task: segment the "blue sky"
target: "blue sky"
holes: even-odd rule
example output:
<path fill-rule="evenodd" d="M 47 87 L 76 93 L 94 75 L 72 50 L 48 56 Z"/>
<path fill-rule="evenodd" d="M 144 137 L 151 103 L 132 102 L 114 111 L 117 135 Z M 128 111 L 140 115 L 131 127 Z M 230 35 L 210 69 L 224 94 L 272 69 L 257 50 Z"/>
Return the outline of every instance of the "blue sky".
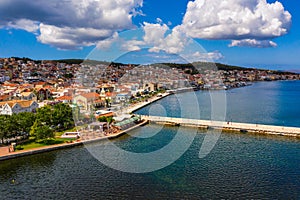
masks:
<path fill-rule="evenodd" d="M 121 2 L 116 0 L 89 0 L 85 1 L 75 0 L 30 1 L 20 0 L 1 0 L 0 5 L 0 57 L 6 57 L 15 56 L 42 59 L 87 58 L 110 61 L 119 61 L 135 63 L 163 62 L 182 61 L 179 57 L 189 61 L 212 61 L 242 66 L 278 69 L 293 69 L 300 70 L 300 14 L 297 1 L 293 0 L 268 1 L 262 0 L 197 0 L 193 1 L 183 0 L 125 0 Z"/>

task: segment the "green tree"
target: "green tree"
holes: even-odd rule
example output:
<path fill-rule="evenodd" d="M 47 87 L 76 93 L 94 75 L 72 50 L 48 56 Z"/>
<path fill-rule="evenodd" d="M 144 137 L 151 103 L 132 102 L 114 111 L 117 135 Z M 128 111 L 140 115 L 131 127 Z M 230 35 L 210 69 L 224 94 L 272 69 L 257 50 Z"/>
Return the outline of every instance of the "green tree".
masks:
<path fill-rule="evenodd" d="M 0 137 L 2 145 L 4 143 L 4 139 L 8 138 L 10 134 L 10 127 L 8 119 L 11 116 L 1 115 L 0 116 Z"/>
<path fill-rule="evenodd" d="M 35 120 L 36 117 L 34 113 L 28 112 L 23 112 L 15 115 L 13 115 L 14 120 L 16 124 L 16 128 L 18 132 L 29 133 L 32 125 L 34 124 Z"/>
<path fill-rule="evenodd" d="M 20 131 L 20 125 L 17 119 L 18 118 L 17 114 L 14 114 L 10 116 L 7 116 L 6 122 L 6 126 L 9 132 L 9 137 L 13 137 L 17 136 Z"/>
<path fill-rule="evenodd" d="M 75 127 L 74 126 L 73 114 L 72 109 L 69 105 L 62 103 L 60 103 L 53 106 L 53 115 L 52 113 L 53 124 L 56 128 L 58 130 L 65 130 L 71 128 Z"/>
<path fill-rule="evenodd" d="M 56 131 L 60 131 L 75 127 L 74 126 L 74 124 L 72 108 L 68 105 L 63 103 L 59 103 L 52 106 L 50 105 L 45 106 L 37 110 L 36 119 L 37 120 L 45 125 L 46 125 L 52 128 Z"/>
<path fill-rule="evenodd" d="M 52 113 L 52 107 L 49 105 L 45 105 L 47 106 L 42 107 L 37 110 L 36 116 L 36 120 L 40 121 L 40 122 L 44 123 L 49 126 L 51 126 L 53 124 Z"/>
<path fill-rule="evenodd" d="M 51 129 L 48 125 L 44 125 L 46 124 L 41 122 L 37 120 L 36 120 L 31 128 L 30 133 L 30 135 L 35 137 L 36 140 L 42 140 L 50 138 L 54 138 L 54 133 L 53 129 Z"/>
<path fill-rule="evenodd" d="M 107 120 L 105 116 L 102 116 L 98 118 L 98 121 L 101 122 L 107 122 Z"/>
<path fill-rule="evenodd" d="M 102 116 L 103 117 L 99 117 L 98 120 L 100 122 L 107 122 L 109 124 L 113 122 L 113 118 L 111 115 L 110 117 Z"/>

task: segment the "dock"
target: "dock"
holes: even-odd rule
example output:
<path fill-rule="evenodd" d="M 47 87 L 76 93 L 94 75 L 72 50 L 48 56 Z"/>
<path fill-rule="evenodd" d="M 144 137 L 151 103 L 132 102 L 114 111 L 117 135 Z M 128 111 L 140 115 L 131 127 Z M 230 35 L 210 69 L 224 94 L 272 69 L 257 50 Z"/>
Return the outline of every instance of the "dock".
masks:
<path fill-rule="evenodd" d="M 228 122 L 219 121 L 203 120 L 195 119 L 181 118 L 167 117 L 155 116 L 141 115 L 141 118 L 150 122 L 172 125 L 177 126 L 187 126 L 208 129 L 212 128 L 215 129 L 227 131 L 237 131 L 242 133 L 246 133 L 248 132 L 261 134 L 276 135 L 295 137 L 300 138 L 300 127 L 294 127 L 278 126 L 272 125 L 252 124 L 248 123 Z"/>

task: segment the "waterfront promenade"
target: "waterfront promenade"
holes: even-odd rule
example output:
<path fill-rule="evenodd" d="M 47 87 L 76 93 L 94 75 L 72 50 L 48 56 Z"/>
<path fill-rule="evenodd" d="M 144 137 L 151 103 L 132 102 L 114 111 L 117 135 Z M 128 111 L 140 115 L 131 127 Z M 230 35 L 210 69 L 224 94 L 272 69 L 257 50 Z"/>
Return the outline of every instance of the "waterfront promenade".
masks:
<path fill-rule="evenodd" d="M 274 135 L 279 135 L 300 138 L 300 128 L 296 127 L 290 127 L 269 125 L 255 124 L 246 123 L 230 122 L 217 121 L 203 120 L 182 118 L 162 117 L 158 116 L 140 115 L 143 120 L 143 122 L 132 127 L 126 130 L 113 134 L 106 136 L 102 136 L 91 138 L 87 140 L 82 139 L 71 143 L 55 145 L 44 147 L 37 148 L 25 151 L 9 152 L 7 147 L 0 148 L 0 161 L 24 156 L 56 150 L 66 148 L 82 145 L 88 143 L 99 141 L 106 139 L 111 139 L 116 138 L 124 134 L 129 131 L 147 123 L 150 122 L 166 124 L 196 127 L 207 129 L 211 128 L 216 129 L 228 131 L 249 132 L 261 134 Z M 122 114 L 130 114 L 139 109 L 163 98 L 171 94 L 169 93 L 163 93 L 158 96 L 154 96 L 146 101 L 134 104 L 122 110 Z"/>
<path fill-rule="evenodd" d="M 40 153 L 56 150 L 61 149 L 68 148 L 81 145 L 88 143 L 95 142 L 107 139 L 111 139 L 119 137 L 129 131 L 143 125 L 149 122 L 145 120 L 141 123 L 127 129 L 114 134 L 106 135 L 108 136 L 100 136 L 88 139 L 81 139 L 72 143 L 67 143 L 37 148 L 32 149 L 28 150 L 24 150 L 13 152 L 8 152 L 8 147 L 1 147 L 0 150 L 0 161 L 3 160 L 11 159 L 24 156 Z M 146 101 L 137 103 L 123 109 L 121 114 L 130 114 L 135 111 L 141 108 L 161 99 L 171 94 L 169 93 L 162 93 L 162 94 L 150 98 Z"/>
<path fill-rule="evenodd" d="M 96 137 L 88 139 L 82 139 L 75 141 L 71 143 L 67 143 L 55 145 L 51 145 L 49 146 L 36 148 L 28 150 L 24 150 L 13 152 L 8 152 L 8 147 L 0 147 L 0 161 L 5 160 L 21 157 L 35 154 L 47 152 L 62 149 L 69 148 L 82 145 L 100 141 L 104 140 L 117 138 L 125 134 L 129 131 L 139 127 L 148 123 L 148 121 L 144 121 L 140 123 L 125 130 L 112 134 L 105 136 Z"/>
<path fill-rule="evenodd" d="M 155 96 L 150 98 L 145 101 L 134 104 L 131 105 L 126 108 L 124 108 L 122 112 L 124 113 L 122 114 L 130 114 L 137 110 L 138 110 L 148 105 L 161 99 L 170 95 L 170 93 L 162 93 L 158 96 Z"/>
<path fill-rule="evenodd" d="M 296 127 L 275 126 L 273 125 L 252 124 L 248 123 L 228 122 L 217 121 L 203 120 L 194 119 L 180 118 L 163 117 L 157 116 L 151 116 L 141 115 L 141 118 L 148 121 L 157 123 L 161 123 L 173 125 L 190 126 L 203 128 L 207 129 L 209 128 L 220 129 L 230 131 L 249 132 L 263 134 L 275 135 L 279 135 L 295 137 L 300 137 L 300 128 Z"/>

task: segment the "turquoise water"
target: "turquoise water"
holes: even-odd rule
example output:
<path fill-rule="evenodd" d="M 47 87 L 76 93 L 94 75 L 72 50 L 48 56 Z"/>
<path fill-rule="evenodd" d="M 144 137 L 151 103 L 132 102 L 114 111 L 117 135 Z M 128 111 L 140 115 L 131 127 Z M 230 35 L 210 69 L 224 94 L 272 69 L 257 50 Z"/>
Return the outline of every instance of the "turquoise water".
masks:
<path fill-rule="evenodd" d="M 1 199 L 213 199 L 300 199 L 300 141 L 290 139 L 255 136 L 240 134 L 222 134 L 213 151 L 206 157 L 202 159 L 198 159 L 198 153 L 205 134 L 199 131 L 193 143 L 187 152 L 178 160 L 168 167 L 154 172 L 143 174 L 133 174 L 116 171 L 105 166 L 97 160 L 83 147 L 68 149 L 6 161 L 0 163 L 0 193 Z M 160 133 L 153 137 L 145 139 L 127 136 L 114 140 L 114 143 L 125 150 L 137 152 L 149 152 L 160 148 L 167 144 L 173 138 L 177 131 L 176 127 L 165 127 Z M 133 135 L 148 134 L 151 129 L 157 129 L 156 125 L 150 125 L 150 127 L 138 129 L 129 134 Z M 89 148 L 97 149 L 100 143 L 89 145 Z M 186 135 L 193 130 L 189 128 L 185 128 Z M 15 183 L 10 182 L 14 179 Z"/>
<path fill-rule="evenodd" d="M 300 81 L 279 81 L 275 82 L 259 82 L 249 86 L 225 91 L 225 95 L 221 95 L 221 102 L 225 102 L 224 104 L 227 110 L 223 118 L 226 121 L 244 122 L 247 123 L 275 125 L 300 127 Z M 136 112 L 138 114 L 148 114 L 175 117 L 185 117 L 199 119 L 211 119 L 212 107 L 211 98 L 218 98 L 217 94 L 223 91 L 216 91 L 212 92 L 204 91 L 196 91 L 198 92 L 185 93 L 169 96 L 157 102 L 153 105 L 147 106 Z M 194 112 L 196 103 L 186 100 L 193 97 L 195 95 L 200 108 L 200 115 L 194 115 Z M 183 114 L 182 109 L 187 114 Z M 178 101 L 182 101 L 181 105 Z"/>
<path fill-rule="evenodd" d="M 198 154 L 206 133 L 198 129 L 190 128 L 163 126 L 150 124 L 135 130 L 117 139 L 111 141 L 117 146 L 127 151 L 139 153 L 148 153 L 161 149 L 174 139 L 180 128 L 187 136 L 194 132 L 198 132 L 191 146 L 180 158 L 170 165 L 157 171 L 141 174 L 126 173 L 112 169 L 104 165 L 91 155 L 89 151 L 101 151 L 105 143 L 100 142 L 84 146 L 67 149 L 0 162 L 0 199 L 300 199 L 300 141 L 296 139 L 281 137 L 262 136 L 246 134 L 223 133 L 213 149 L 205 158 L 199 159 Z M 290 101 L 296 94 L 290 94 L 288 88 L 294 92 L 300 82 L 294 82 L 295 85 L 287 85 L 293 82 L 271 82 L 268 87 L 260 83 L 249 87 L 228 91 L 227 97 L 234 98 L 237 102 L 247 100 L 251 88 L 262 88 L 260 94 L 266 95 L 258 97 L 262 100 L 251 105 L 265 108 L 264 112 L 259 111 L 251 111 L 254 116 L 258 117 L 268 111 L 267 117 L 273 116 L 264 120 L 273 123 L 277 119 L 279 123 L 286 110 L 278 108 L 278 114 L 272 107 Z M 163 109 L 157 106 L 149 110 L 162 115 L 167 108 Z M 166 101 L 171 98 L 166 104 L 171 107 L 176 100 L 171 96 L 161 101 Z M 242 119 L 249 105 L 245 106 L 237 119 Z M 273 89 L 272 84 L 278 88 L 280 84 L 284 84 L 283 91 L 278 93 L 278 89 Z M 297 115 L 297 108 L 291 109 L 292 115 Z M 174 148 L 169 152 L 170 156 L 179 149 Z M 261 101 L 280 96 L 281 100 L 271 99 L 267 101 Z M 262 102 L 271 102 L 272 106 L 267 106 Z M 115 162 L 123 163 L 115 157 Z M 201 117 L 203 114 L 205 109 L 201 109 Z M 274 113 L 282 117 L 274 117 Z M 235 116 L 233 110 L 231 118 Z M 172 114 L 176 114 L 173 108 Z M 245 120 L 253 119 L 245 117 Z M 192 110 L 188 112 L 192 115 Z M 255 99 L 257 95 L 251 98 Z"/>

